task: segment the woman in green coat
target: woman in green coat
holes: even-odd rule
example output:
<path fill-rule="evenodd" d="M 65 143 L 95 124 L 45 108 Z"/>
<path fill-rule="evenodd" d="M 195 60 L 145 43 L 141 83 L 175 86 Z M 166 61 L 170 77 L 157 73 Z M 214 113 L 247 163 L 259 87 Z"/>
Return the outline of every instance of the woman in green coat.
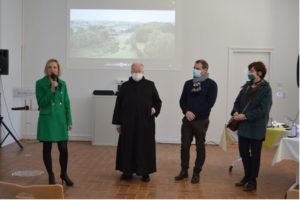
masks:
<path fill-rule="evenodd" d="M 36 82 L 36 95 L 37 101 L 39 108 L 39 115 L 37 131 L 37 139 L 43 143 L 43 160 L 49 176 L 49 184 L 55 184 L 55 177 L 52 168 L 52 164 L 51 151 L 53 142 L 57 142 L 58 148 L 60 153 L 59 160 L 61 167 L 61 173 L 60 177 L 64 183 L 69 186 L 73 186 L 74 184 L 68 176 L 67 174 L 68 152 L 67 144 L 68 138 L 68 131 L 72 129 L 72 121 L 70 107 L 70 103 L 67 90 L 66 83 L 62 80 L 58 78 L 61 73 L 59 62 L 55 59 L 51 59 L 47 61 L 44 71 L 45 76 L 41 79 Z"/>
<path fill-rule="evenodd" d="M 272 95 L 271 88 L 268 82 L 264 80 L 265 75 L 267 71 L 263 62 L 252 62 L 248 67 L 249 72 L 248 76 L 250 81 L 249 81 L 244 85 L 235 101 L 233 109 L 231 113 L 232 117 L 236 120 L 241 120 L 238 130 L 239 150 L 241 156 L 244 168 L 244 178 L 234 185 L 241 187 L 244 187 L 244 191 L 251 191 L 255 190 L 257 184 L 256 179 L 259 172 L 262 144 L 265 138 L 267 124 L 269 119 L 269 114 L 272 103 Z"/>

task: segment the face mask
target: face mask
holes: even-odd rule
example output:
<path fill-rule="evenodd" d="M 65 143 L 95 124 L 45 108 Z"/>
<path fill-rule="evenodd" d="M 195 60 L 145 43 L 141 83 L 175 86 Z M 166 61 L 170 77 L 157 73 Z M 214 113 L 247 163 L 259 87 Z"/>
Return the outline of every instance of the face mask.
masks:
<path fill-rule="evenodd" d="M 132 73 L 132 79 L 137 82 L 141 80 L 143 78 L 143 74 L 141 73 Z"/>
<path fill-rule="evenodd" d="M 201 73 L 200 70 L 194 69 L 193 72 L 193 77 L 196 78 L 200 78 L 201 77 Z"/>
<path fill-rule="evenodd" d="M 249 73 L 248 75 L 248 79 L 251 81 L 252 81 L 256 78 L 255 77 L 253 74 Z"/>

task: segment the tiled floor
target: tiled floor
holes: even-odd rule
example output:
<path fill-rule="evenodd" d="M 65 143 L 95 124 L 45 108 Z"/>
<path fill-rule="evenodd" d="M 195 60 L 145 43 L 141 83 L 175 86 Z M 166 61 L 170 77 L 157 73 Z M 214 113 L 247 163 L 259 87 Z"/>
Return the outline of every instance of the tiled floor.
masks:
<path fill-rule="evenodd" d="M 69 175 L 75 183 L 75 187 L 68 187 L 64 186 L 66 198 L 240 198 L 283 198 L 287 190 L 295 181 L 296 163 L 292 161 L 284 161 L 273 166 L 271 164 L 275 149 L 263 149 L 261 167 L 257 190 L 253 192 L 245 192 L 240 188 L 234 186 L 235 182 L 241 179 L 243 174 L 241 161 L 236 165 L 230 175 L 228 169 L 233 160 L 238 157 L 237 145 L 230 146 L 227 152 L 223 152 L 218 146 L 212 145 L 207 145 L 207 156 L 204 168 L 201 174 L 201 180 L 199 184 L 191 184 L 189 179 L 178 182 L 174 182 L 174 177 L 178 172 L 180 168 L 180 145 L 168 144 L 157 144 L 157 165 L 158 171 L 151 176 L 151 181 L 148 183 L 141 182 L 140 177 L 135 177 L 131 182 L 119 180 L 120 172 L 114 170 L 115 166 L 115 160 L 116 148 L 109 146 L 92 146 L 90 142 L 69 142 Z M 47 184 L 48 178 L 42 160 L 42 146 L 39 142 L 31 140 L 23 140 L 24 149 L 20 150 L 16 144 L 12 144 L 0 149 L 0 180 L 24 185 L 35 184 Z M 20 170 L 41 170 L 45 172 L 41 175 L 32 177 L 18 177 L 10 175 L 14 172 Z M 53 151 L 53 163 L 56 177 L 58 183 L 60 168 L 58 160 L 58 151 L 55 145 Z M 195 154 L 195 146 L 191 147 L 191 166 L 193 165 Z"/>

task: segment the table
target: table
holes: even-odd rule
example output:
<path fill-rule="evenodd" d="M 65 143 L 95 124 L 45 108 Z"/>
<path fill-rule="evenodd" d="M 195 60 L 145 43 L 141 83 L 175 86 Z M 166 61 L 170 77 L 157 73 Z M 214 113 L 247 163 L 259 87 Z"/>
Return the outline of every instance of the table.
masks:
<path fill-rule="evenodd" d="M 223 133 L 222 133 L 219 145 L 221 147 L 223 151 L 227 151 L 227 148 L 228 144 L 236 144 L 238 142 L 238 138 L 236 132 L 234 132 L 227 128 L 225 124 L 223 131 Z"/>
<path fill-rule="evenodd" d="M 284 137 L 286 138 L 282 138 L 280 142 L 277 150 L 273 158 L 272 165 L 274 165 L 277 163 L 282 161 L 283 160 L 293 160 L 297 162 L 298 162 L 298 165 L 296 173 L 296 182 L 292 185 L 288 191 L 293 190 L 295 190 L 296 186 L 299 185 L 299 141 L 299 137 L 292 138 Z"/>
<path fill-rule="evenodd" d="M 270 147 L 278 146 L 278 145 L 280 141 L 286 134 L 285 128 L 281 127 L 277 127 L 279 128 L 267 128 L 266 133 L 265 141 L 263 143 L 263 147 L 272 148 Z M 227 148 L 228 144 L 235 144 L 238 142 L 238 138 L 237 133 L 232 131 L 226 127 L 226 125 L 225 124 L 223 131 L 223 135 L 222 133 L 221 139 L 219 144 L 222 149 L 222 150 L 227 151 Z"/>
<path fill-rule="evenodd" d="M 265 141 L 263 143 L 263 147 L 272 148 L 270 147 L 278 146 L 282 138 L 286 136 L 286 129 L 282 127 L 278 127 L 276 128 L 267 128 L 265 139 Z"/>
<path fill-rule="evenodd" d="M 283 160 L 293 160 L 297 162 L 299 162 L 299 139 L 298 137 L 294 138 L 290 138 L 286 137 L 281 140 L 277 150 L 274 156 L 272 163 L 272 165 L 276 165 L 275 164 L 282 161 Z"/>
<path fill-rule="evenodd" d="M 263 143 L 263 147 L 272 148 L 270 147 L 278 146 L 279 143 L 282 137 L 283 138 L 286 134 L 286 132 L 284 128 L 283 127 L 280 127 L 276 128 L 267 128 L 266 133 L 265 141 Z M 238 138 L 237 133 L 232 131 L 226 127 L 226 125 L 225 124 L 219 145 L 222 149 L 223 151 L 227 151 L 227 148 L 228 144 L 235 144 L 238 142 Z M 240 157 L 235 160 L 232 163 L 229 167 L 229 172 L 232 172 L 233 167 L 234 169 L 235 164 L 241 161 L 241 159 Z"/>

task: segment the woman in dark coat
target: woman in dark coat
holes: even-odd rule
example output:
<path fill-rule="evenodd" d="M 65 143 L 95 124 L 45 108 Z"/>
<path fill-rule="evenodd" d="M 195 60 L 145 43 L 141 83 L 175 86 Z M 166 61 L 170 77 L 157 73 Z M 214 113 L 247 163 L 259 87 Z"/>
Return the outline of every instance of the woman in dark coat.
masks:
<path fill-rule="evenodd" d="M 51 151 L 53 142 L 57 142 L 58 147 L 60 154 L 59 159 L 61 167 L 61 173 L 60 178 L 69 186 L 73 186 L 74 184 L 68 176 L 67 174 L 68 152 L 67 144 L 68 138 L 68 130 L 71 130 L 72 126 L 72 120 L 71 116 L 70 103 L 68 95 L 66 83 L 62 80 L 58 78 L 61 72 L 59 62 L 55 59 L 51 59 L 47 61 L 44 71 L 45 76 L 36 82 L 36 97 L 39 108 L 39 116 L 37 130 L 37 139 L 43 143 L 43 160 L 49 176 L 49 184 L 55 184 L 55 177 L 52 168 L 52 164 Z"/>
<path fill-rule="evenodd" d="M 267 71 L 263 62 L 253 62 L 248 67 L 249 72 L 248 76 L 249 80 L 242 88 L 234 103 L 234 107 L 231 113 L 233 119 L 241 121 L 238 130 L 239 150 L 242 160 L 244 168 L 244 176 L 241 181 L 235 184 L 237 186 L 244 187 L 244 191 L 251 191 L 256 189 L 257 182 L 256 181 L 259 172 L 262 144 L 265 138 L 267 124 L 269 119 L 269 114 L 272 103 L 272 95 L 271 88 L 268 82 L 264 80 Z"/>

